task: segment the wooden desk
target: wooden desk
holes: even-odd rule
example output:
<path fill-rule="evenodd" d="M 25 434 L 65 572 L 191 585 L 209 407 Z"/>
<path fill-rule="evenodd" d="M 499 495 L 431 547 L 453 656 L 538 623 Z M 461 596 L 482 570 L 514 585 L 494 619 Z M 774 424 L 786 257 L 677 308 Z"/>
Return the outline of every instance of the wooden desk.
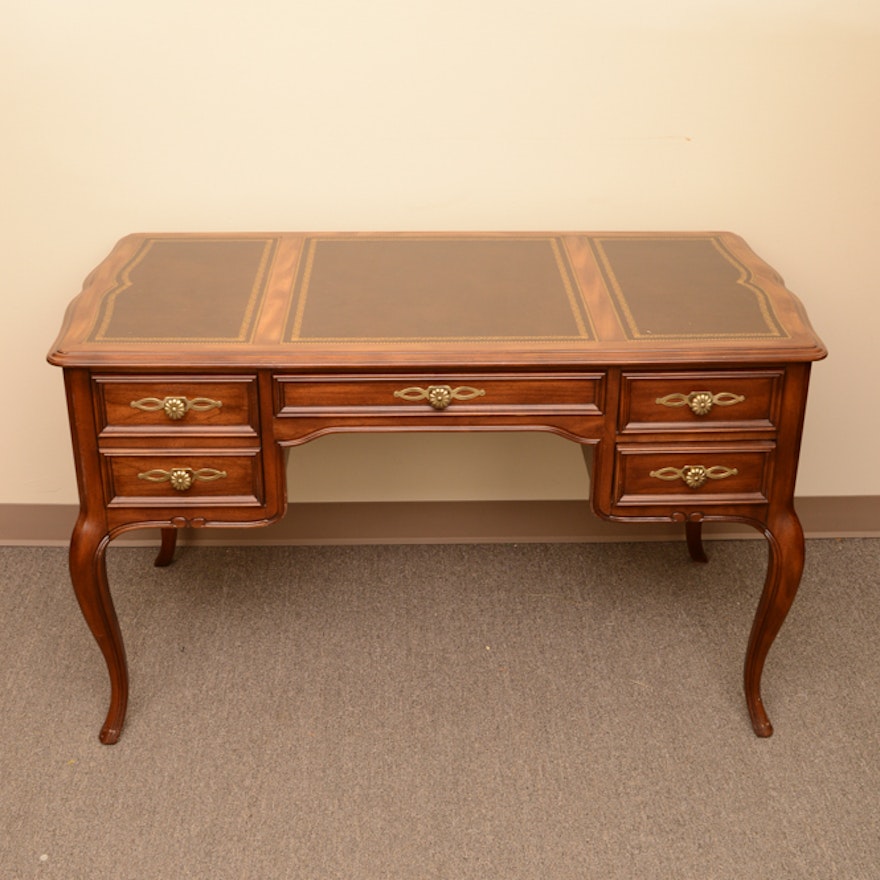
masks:
<path fill-rule="evenodd" d="M 283 516 L 286 508 L 285 448 L 337 431 L 546 430 L 592 448 L 591 504 L 596 514 L 611 521 L 681 521 L 692 557 L 702 561 L 701 524 L 706 521 L 744 521 L 765 533 L 769 544 L 769 567 L 748 643 L 744 678 L 747 707 L 757 736 L 773 733 L 759 693 L 763 662 L 798 589 L 804 561 L 803 533 L 792 504 L 810 364 L 826 355 L 797 300 L 741 239 L 728 233 L 562 234 L 284 234 L 131 235 L 119 242 L 70 306 L 49 362 L 63 367 L 82 510 L 70 541 L 70 569 L 76 597 L 108 666 L 112 697 L 100 740 L 113 744 L 122 731 L 129 690 L 125 651 L 107 580 L 104 554 L 109 541 L 126 530 L 149 526 L 164 530 L 158 564 L 170 563 L 178 528 L 265 525 Z"/>

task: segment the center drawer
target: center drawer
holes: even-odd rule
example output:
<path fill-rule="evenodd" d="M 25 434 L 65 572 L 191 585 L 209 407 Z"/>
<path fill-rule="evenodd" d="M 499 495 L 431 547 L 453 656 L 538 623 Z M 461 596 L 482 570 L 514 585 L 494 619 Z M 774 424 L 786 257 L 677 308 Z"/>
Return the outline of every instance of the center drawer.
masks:
<path fill-rule="evenodd" d="M 274 378 L 276 393 L 276 415 L 283 416 L 342 414 L 367 414 L 423 415 L 427 412 L 473 413 L 483 411 L 516 413 L 537 410 L 597 414 L 602 411 L 604 395 L 604 375 L 600 373 L 566 373 L 562 374 L 532 374 L 525 376 L 510 374 L 456 374 L 376 376 L 372 377 L 279 375 Z"/>

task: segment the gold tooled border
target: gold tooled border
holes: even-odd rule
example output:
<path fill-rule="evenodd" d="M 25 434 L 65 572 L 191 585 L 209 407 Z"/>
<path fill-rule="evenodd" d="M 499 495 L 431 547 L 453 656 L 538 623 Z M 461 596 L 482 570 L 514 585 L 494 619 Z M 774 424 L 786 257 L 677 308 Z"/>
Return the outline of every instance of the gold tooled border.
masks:
<path fill-rule="evenodd" d="M 126 336 L 120 337 L 107 335 L 118 297 L 133 285 L 131 274 L 158 242 L 254 242 L 262 239 L 215 237 L 211 236 L 197 237 L 176 237 L 147 238 L 129 262 L 124 265 L 117 276 L 117 285 L 104 296 L 101 308 L 87 337 L 93 343 L 203 343 L 207 344 L 220 342 L 244 344 L 252 341 L 258 323 L 257 318 L 264 301 L 265 286 L 271 263 L 277 249 L 279 239 L 275 237 L 263 239 L 264 245 L 252 286 L 248 298 L 238 333 L 234 336 L 207 337 L 201 336 L 138 337 Z"/>
<path fill-rule="evenodd" d="M 597 336 L 591 317 L 559 237 L 492 235 L 447 236 L 426 234 L 403 237 L 395 235 L 347 236 L 311 236 L 306 239 L 302 268 L 295 278 L 289 307 L 283 326 L 289 328 L 283 336 L 287 344 L 338 344 L 342 343 L 373 344 L 391 343 L 402 344 L 495 342 L 544 343 L 570 341 L 595 341 Z M 578 330 L 578 335 L 562 335 L 523 337 L 499 336 L 487 336 L 353 337 L 303 337 L 301 333 L 308 299 L 309 287 L 318 245 L 323 242 L 337 242 L 341 241 L 358 242 L 383 241 L 428 241 L 451 242 L 500 241 L 544 242 L 549 244 L 564 288 L 568 305 Z"/>
<path fill-rule="evenodd" d="M 720 341 L 738 339 L 791 338 L 777 315 L 767 293 L 754 282 L 751 271 L 731 253 L 717 236 L 687 235 L 634 235 L 628 240 L 679 241 L 708 241 L 728 263 L 738 270 L 739 276 L 737 283 L 751 290 L 755 296 L 760 313 L 768 329 L 766 333 L 683 333 L 667 334 L 645 333 L 640 330 L 603 246 L 602 241 L 621 241 L 619 237 L 612 238 L 590 237 L 589 241 L 612 296 L 618 318 L 631 341 L 644 339 L 653 341 L 664 340 L 695 339 Z"/>

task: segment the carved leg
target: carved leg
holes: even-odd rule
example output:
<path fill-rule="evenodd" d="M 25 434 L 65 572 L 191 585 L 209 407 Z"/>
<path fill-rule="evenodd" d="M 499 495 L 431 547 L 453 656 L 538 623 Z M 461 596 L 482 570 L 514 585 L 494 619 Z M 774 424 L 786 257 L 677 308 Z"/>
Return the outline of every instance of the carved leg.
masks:
<path fill-rule="evenodd" d="M 708 563 L 708 558 L 705 552 L 702 541 L 702 521 L 688 521 L 685 525 L 687 547 L 692 560 L 696 562 L 704 563 Z"/>
<path fill-rule="evenodd" d="M 124 646 L 117 618 L 108 586 L 106 568 L 106 549 L 110 539 L 100 524 L 90 522 L 81 514 L 74 529 L 71 540 L 69 562 L 74 591 L 84 617 L 104 657 L 110 678 L 111 692 L 109 709 L 99 737 L 103 744 L 115 744 L 120 736 L 126 712 L 128 696 L 128 676 Z"/>
<path fill-rule="evenodd" d="M 170 527 L 161 529 L 161 546 L 153 564 L 157 567 L 164 567 L 170 565 L 173 560 L 177 542 L 178 529 L 173 527 Z"/>
<path fill-rule="evenodd" d="M 787 615 L 798 589 L 804 565 L 805 551 L 803 529 L 793 509 L 788 509 L 772 518 L 764 530 L 769 544 L 769 561 L 765 585 L 753 623 L 745 661 L 744 682 L 747 706 L 755 734 L 761 737 L 772 736 L 773 729 L 763 704 L 760 691 L 761 677 L 766 656 Z"/>

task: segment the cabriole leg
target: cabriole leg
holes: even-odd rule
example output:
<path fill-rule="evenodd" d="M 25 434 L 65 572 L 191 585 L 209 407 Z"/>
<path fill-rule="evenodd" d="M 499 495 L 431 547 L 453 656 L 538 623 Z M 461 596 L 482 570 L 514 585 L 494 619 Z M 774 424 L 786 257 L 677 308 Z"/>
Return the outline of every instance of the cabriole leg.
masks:
<path fill-rule="evenodd" d="M 803 530 L 794 510 L 790 508 L 771 518 L 764 530 L 769 546 L 768 569 L 764 588 L 753 623 L 745 661 L 744 683 L 747 706 L 755 734 L 763 738 L 772 735 L 773 728 L 763 704 L 760 690 L 761 676 L 768 652 L 786 617 L 798 590 L 804 566 L 805 550 Z"/>
<path fill-rule="evenodd" d="M 106 567 L 106 553 L 109 537 L 102 525 L 91 522 L 81 514 L 72 534 L 69 559 L 71 577 L 75 594 L 84 617 L 105 659 L 110 680 L 111 692 L 109 709 L 99 737 L 103 744 L 116 744 L 122 730 L 128 701 L 128 673 L 123 641 L 108 585 Z"/>
<path fill-rule="evenodd" d="M 687 546 L 691 559 L 696 562 L 704 563 L 708 562 L 708 558 L 705 552 L 702 540 L 702 521 L 688 521 L 685 525 L 685 529 Z"/>
<path fill-rule="evenodd" d="M 170 565 L 173 560 L 177 542 L 178 529 L 173 527 L 170 527 L 161 529 L 161 544 L 160 549 L 153 564 L 157 567 L 164 567 Z"/>

